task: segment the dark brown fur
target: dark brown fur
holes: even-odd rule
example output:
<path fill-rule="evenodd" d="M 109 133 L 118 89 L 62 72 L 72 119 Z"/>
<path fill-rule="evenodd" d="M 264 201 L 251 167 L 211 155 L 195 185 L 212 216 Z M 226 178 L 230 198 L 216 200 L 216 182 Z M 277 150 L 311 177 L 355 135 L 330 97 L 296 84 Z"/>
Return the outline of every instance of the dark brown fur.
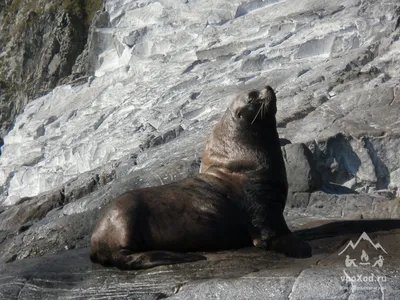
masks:
<path fill-rule="evenodd" d="M 269 86 L 260 91 L 253 91 L 236 99 L 230 106 L 222 119 L 215 128 L 204 151 L 201 174 L 196 177 L 161 186 L 130 191 L 114 200 L 104 211 L 93 234 L 91 242 L 91 261 L 124 269 L 134 269 L 147 268 L 159 265 L 186 262 L 205 259 L 202 255 L 182 252 L 214 250 L 236 248 L 253 244 L 259 247 L 276 250 L 290 256 L 306 257 L 311 255 L 311 249 L 308 244 L 295 237 L 288 228 L 283 217 L 283 211 L 287 194 L 287 180 L 275 122 L 276 104 L 275 94 Z"/>

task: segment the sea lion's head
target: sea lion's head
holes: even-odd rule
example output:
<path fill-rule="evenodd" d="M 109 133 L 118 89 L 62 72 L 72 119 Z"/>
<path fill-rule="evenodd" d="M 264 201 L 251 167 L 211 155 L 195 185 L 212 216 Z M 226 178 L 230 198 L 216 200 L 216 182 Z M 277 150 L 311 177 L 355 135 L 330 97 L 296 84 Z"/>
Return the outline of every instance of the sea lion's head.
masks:
<path fill-rule="evenodd" d="M 206 173 L 211 166 L 214 171 L 218 169 L 230 172 L 242 172 L 252 170 L 258 170 L 267 168 L 266 163 L 271 161 L 265 155 L 275 155 L 277 160 L 281 159 L 281 152 L 275 117 L 277 111 L 276 102 L 276 96 L 273 90 L 270 86 L 266 86 L 258 90 L 252 90 L 239 96 L 232 101 L 221 120 L 214 128 L 207 142 L 202 158 L 201 173 Z"/>
<path fill-rule="evenodd" d="M 266 125 L 271 125 L 275 126 L 275 116 L 277 111 L 276 102 L 276 96 L 274 90 L 270 86 L 266 86 L 259 90 L 252 90 L 249 92 L 241 95 L 234 100 L 229 107 L 227 113 L 236 121 L 241 125 L 248 127 L 255 127 Z"/>

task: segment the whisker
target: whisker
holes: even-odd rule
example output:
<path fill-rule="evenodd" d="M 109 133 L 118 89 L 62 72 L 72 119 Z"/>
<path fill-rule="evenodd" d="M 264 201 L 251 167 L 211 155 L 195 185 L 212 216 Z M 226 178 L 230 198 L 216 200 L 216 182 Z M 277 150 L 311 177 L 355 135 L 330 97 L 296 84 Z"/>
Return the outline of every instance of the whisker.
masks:
<path fill-rule="evenodd" d="M 256 115 L 251 123 L 252 124 L 253 124 L 258 116 L 262 109 L 262 105 L 261 105 Z"/>
<path fill-rule="evenodd" d="M 266 111 L 266 106 L 264 101 L 262 104 L 261 119 L 263 119 L 267 110 Z"/>
<path fill-rule="evenodd" d="M 268 103 L 264 101 L 263 104 L 263 112 L 264 116 L 267 115 L 268 111 Z"/>

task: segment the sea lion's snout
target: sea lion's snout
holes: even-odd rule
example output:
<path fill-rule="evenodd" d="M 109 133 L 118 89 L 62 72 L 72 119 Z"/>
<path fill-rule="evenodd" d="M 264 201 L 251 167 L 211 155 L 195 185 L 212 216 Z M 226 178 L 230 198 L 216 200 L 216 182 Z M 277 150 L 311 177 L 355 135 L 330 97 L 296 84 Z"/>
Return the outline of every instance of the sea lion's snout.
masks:
<path fill-rule="evenodd" d="M 260 89 L 255 89 L 241 95 L 234 100 L 230 106 L 228 110 L 229 114 L 236 120 L 240 120 L 238 124 L 246 126 L 260 125 L 265 124 L 271 124 L 275 122 L 276 106 L 276 98 L 274 90 L 268 85 Z"/>
<path fill-rule="evenodd" d="M 259 97 L 260 97 L 263 102 L 269 102 L 271 101 L 276 102 L 276 96 L 274 91 L 271 87 L 267 85 L 262 90 Z"/>
<path fill-rule="evenodd" d="M 275 116 L 276 110 L 276 96 L 273 89 L 268 85 L 263 88 L 259 90 L 254 90 L 250 91 L 247 95 L 247 102 L 245 106 L 240 110 L 240 116 L 244 116 L 247 121 L 250 121 L 250 124 L 256 124 L 260 122 L 267 121 Z"/>

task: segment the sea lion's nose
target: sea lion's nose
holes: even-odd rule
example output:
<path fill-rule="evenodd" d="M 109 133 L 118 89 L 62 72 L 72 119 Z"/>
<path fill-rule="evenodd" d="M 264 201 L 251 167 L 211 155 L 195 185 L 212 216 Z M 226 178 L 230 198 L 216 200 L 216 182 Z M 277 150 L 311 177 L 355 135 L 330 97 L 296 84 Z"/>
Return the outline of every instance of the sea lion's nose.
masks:
<path fill-rule="evenodd" d="M 271 86 L 267 85 L 266 84 L 265 88 L 267 91 L 272 92 L 273 92 L 273 90 Z"/>
<path fill-rule="evenodd" d="M 270 100 L 274 98 L 275 98 L 275 93 L 271 86 L 267 85 L 268 86 L 265 86 L 262 90 L 260 97 L 266 100 Z"/>

